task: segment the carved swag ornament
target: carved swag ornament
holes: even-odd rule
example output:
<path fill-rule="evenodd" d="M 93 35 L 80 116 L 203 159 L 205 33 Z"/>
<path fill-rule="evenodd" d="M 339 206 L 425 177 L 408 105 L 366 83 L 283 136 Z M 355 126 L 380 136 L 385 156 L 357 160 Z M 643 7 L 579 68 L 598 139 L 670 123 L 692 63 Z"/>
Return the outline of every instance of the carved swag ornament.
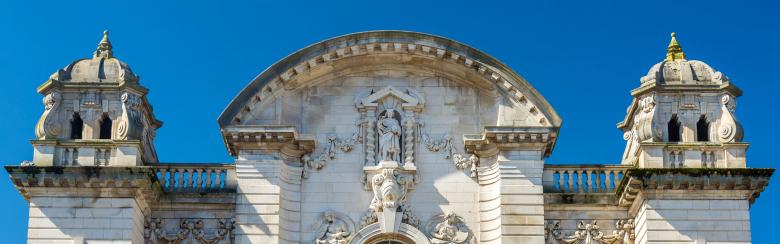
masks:
<path fill-rule="evenodd" d="M 191 244 L 213 244 L 211 243 L 229 244 L 233 243 L 233 231 L 235 223 L 234 219 L 221 219 L 218 223 L 218 229 L 212 233 L 207 234 L 204 229 L 204 221 L 201 219 L 181 219 L 178 229 L 171 233 L 164 229 L 163 220 L 159 218 L 147 218 L 144 225 L 144 230 L 143 234 L 145 243 L 150 244 L 161 244 L 165 243 L 170 244 L 174 243 Z"/>
<path fill-rule="evenodd" d="M 634 238 L 635 240 L 633 219 L 629 219 L 627 220 L 618 220 L 615 225 L 615 229 L 611 235 L 604 235 L 596 221 L 587 224 L 583 221 L 579 221 L 576 231 L 571 235 L 566 236 L 561 232 L 560 223 L 559 221 L 554 221 L 545 226 L 546 244 L 555 244 L 559 243 L 566 244 L 627 244 L 634 243 Z"/>

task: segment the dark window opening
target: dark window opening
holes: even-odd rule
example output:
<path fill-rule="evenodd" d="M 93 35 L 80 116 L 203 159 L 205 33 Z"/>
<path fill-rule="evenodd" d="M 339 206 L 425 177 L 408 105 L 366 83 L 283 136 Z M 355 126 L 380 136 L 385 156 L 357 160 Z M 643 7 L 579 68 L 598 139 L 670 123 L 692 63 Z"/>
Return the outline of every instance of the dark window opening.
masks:
<path fill-rule="evenodd" d="M 70 139 L 82 139 L 83 124 L 83 120 L 80 117 L 79 113 L 74 113 L 73 117 L 71 120 L 71 132 Z"/>
<path fill-rule="evenodd" d="M 680 140 L 681 135 L 680 128 L 681 123 L 679 122 L 676 114 L 673 114 L 668 124 L 668 141 L 671 142 L 679 142 Z"/>
<path fill-rule="evenodd" d="M 697 123 L 697 141 L 709 141 L 709 123 L 706 118 L 705 115 L 702 115 Z"/>
<path fill-rule="evenodd" d="M 100 124 L 100 130 L 99 139 L 111 139 L 112 123 L 112 121 L 108 115 L 108 114 L 104 113 Z"/>

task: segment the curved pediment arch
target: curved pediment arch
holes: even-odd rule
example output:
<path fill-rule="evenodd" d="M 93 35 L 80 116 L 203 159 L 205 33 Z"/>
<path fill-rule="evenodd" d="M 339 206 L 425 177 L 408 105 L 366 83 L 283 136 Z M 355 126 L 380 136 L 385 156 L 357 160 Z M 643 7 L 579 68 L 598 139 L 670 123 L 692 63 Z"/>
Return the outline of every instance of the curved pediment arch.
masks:
<path fill-rule="evenodd" d="M 532 126 L 560 128 L 561 118 L 544 98 L 523 78 L 498 60 L 476 49 L 450 39 L 422 33 L 399 31 L 373 31 L 349 34 L 323 41 L 304 48 L 282 59 L 261 73 L 237 95 L 223 112 L 218 120 L 220 126 L 240 125 L 243 118 L 266 100 L 278 97 L 280 92 L 294 90 L 326 79 L 338 75 L 385 68 L 389 66 L 421 70 L 454 80 L 469 83 L 479 88 L 499 91 L 501 95 L 524 107 L 536 122 Z"/>

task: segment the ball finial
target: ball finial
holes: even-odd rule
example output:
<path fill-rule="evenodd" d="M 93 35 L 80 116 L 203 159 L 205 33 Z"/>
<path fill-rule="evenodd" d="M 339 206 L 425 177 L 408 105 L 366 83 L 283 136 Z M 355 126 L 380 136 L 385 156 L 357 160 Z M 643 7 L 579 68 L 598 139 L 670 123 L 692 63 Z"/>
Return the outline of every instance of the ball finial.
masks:
<path fill-rule="evenodd" d="M 672 32 L 671 35 L 672 38 L 676 38 L 676 33 L 674 32 Z"/>

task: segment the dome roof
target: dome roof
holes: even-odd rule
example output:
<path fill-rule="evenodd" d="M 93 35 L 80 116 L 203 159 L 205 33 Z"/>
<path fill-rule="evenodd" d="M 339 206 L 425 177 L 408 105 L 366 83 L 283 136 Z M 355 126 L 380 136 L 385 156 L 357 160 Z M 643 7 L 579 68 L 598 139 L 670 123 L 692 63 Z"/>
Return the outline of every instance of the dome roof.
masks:
<path fill-rule="evenodd" d="M 57 71 L 50 76 L 49 79 L 65 83 L 84 83 L 88 82 L 107 83 L 138 82 L 139 76 L 135 75 L 127 64 L 114 57 L 112 51 L 112 46 L 108 37 L 108 31 L 104 31 L 103 37 L 98 46 L 91 59 L 81 59 L 73 62 L 64 68 Z"/>
<path fill-rule="evenodd" d="M 687 60 L 685 55 L 679 43 L 677 42 L 675 33 L 672 33 L 672 38 L 669 45 L 666 59 L 656 64 L 649 70 L 647 74 L 640 79 L 642 86 L 653 84 L 688 85 L 705 85 L 712 84 L 717 85 L 729 82 L 727 77 L 720 72 L 716 71 L 704 62 L 695 60 Z"/>

